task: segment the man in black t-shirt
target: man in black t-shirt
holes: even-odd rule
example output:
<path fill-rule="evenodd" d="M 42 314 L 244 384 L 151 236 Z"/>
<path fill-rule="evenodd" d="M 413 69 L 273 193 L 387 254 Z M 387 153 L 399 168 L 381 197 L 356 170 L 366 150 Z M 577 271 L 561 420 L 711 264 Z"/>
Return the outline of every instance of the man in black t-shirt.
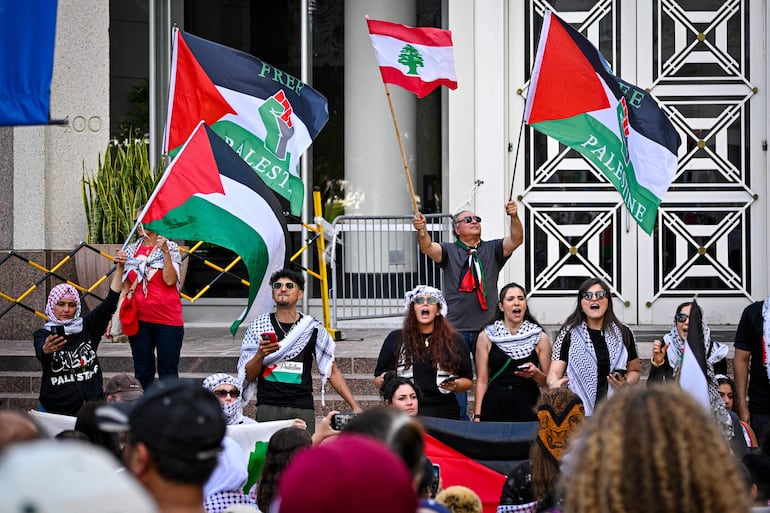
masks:
<path fill-rule="evenodd" d="M 770 342 L 770 320 L 766 321 L 770 307 L 770 297 L 764 301 L 755 302 L 744 309 L 736 332 L 734 344 L 735 351 L 734 360 L 735 394 L 735 408 L 741 420 L 749 423 L 760 440 L 764 440 L 764 430 L 770 423 L 770 381 L 768 377 L 770 364 L 766 360 L 770 352 L 767 347 Z"/>

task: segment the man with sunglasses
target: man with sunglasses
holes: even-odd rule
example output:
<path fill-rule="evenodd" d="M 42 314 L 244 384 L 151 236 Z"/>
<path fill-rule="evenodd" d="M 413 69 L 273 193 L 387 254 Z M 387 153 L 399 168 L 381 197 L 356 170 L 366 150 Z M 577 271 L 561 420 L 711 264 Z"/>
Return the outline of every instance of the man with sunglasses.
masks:
<path fill-rule="evenodd" d="M 486 241 L 481 238 L 481 218 L 469 210 L 460 211 L 453 218 L 454 242 L 433 243 L 426 227 L 426 219 L 420 212 L 415 215 L 413 225 L 417 231 L 420 250 L 444 270 L 444 294 L 448 307 L 447 319 L 463 336 L 471 353 L 475 357 L 476 340 L 479 332 L 494 321 L 497 315 L 498 275 L 513 251 L 523 243 L 523 228 L 517 212 L 517 203 L 510 199 L 505 205 L 506 214 L 510 217 L 509 233 L 505 238 Z M 467 413 L 467 394 L 457 394 L 463 420 L 469 420 Z"/>
<path fill-rule="evenodd" d="M 297 304 L 304 294 L 304 278 L 301 273 L 290 269 L 282 269 L 272 275 L 269 282 L 276 307 L 275 312 L 262 314 L 251 322 L 244 337 L 238 367 L 238 380 L 244 404 L 256 396 L 258 422 L 299 418 L 305 421 L 311 435 L 315 428 L 315 418 L 311 371 L 314 356 L 321 379 L 321 397 L 324 398 L 324 388 L 327 380 L 354 412 L 362 411 L 334 360 L 335 342 L 318 320 L 297 310 Z"/>
<path fill-rule="evenodd" d="M 488 324 L 493 322 L 497 313 L 498 275 L 510 256 L 523 242 L 523 228 L 517 213 L 517 203 L 510 199 L 505 206 L 505 210 L 510 219 L 509 234 L 504 239 L 482 240 L 481 225 L 481 218 L 469 210 L 460 211 L 453 218 L 453 227 L 456 240 L 452 242 L 433 243 L 426 227 L 426 219 L 420 212 L 414 216 L 413 224 L 418 234 L 418 241 L 421 252 L 438 264 L 444 271 L 444 293 L 448 306 L 447 320 L 464 336 L 472 355 L 475 353 L 475 344 L 478 333 Z"/>
<path fill-rule="evenodd" d="M 770 425 L 770 297 L 762 301 L 753 303 L 744 309 L 735 334 L 734 345 L 735 410 L 741 420 L 750 424 L 760 441 L 770 440 Z"/>

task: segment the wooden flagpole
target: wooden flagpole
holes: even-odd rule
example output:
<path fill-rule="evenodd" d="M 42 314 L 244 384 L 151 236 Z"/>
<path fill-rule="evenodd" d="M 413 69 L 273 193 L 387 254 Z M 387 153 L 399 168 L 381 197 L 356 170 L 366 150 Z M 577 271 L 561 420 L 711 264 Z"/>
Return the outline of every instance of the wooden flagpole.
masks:
<path fill-rule="evenodd" d="M 393 105 L 389 89 L 387 83 L 383 82 L 391 115 L 396 133 L 404 169 L 406 179 L 410 194 L 410 196 L 415 214 L 419 213 L 413 186 L 404 148 Z"/>

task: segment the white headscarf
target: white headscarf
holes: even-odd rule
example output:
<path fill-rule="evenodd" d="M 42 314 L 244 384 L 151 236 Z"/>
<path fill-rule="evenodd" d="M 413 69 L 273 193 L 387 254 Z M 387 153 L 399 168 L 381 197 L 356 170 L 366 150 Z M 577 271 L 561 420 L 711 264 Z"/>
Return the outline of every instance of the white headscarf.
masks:
<path fill-rule="evenodd" d="M 440 314 L 445 317 L 446 317 L 448 310 L 447 303 L 441 291 L 433 287 L 425 285 L 419 285 L 405 294 L 404 313 L 408 312 L 415 297 L 424 296 L 435 297 L 439 302 Z"/>

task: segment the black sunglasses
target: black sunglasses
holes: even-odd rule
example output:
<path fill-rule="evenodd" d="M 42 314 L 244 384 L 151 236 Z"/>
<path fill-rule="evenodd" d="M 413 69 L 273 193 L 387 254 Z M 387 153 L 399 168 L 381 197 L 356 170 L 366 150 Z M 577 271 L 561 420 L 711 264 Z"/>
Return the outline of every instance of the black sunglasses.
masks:
<path fill-rule="evenodd" d="M 469 224 L 475 220 L 478 224 L 482 221 L 481 217 L 477 216 L 465 216 L 465 217 L 458 219 L 458 223 L 462 222 L 463 223 Z"/>
<path fill-rule="evenodd" d="M 296 284 L 292 282 L 277 282 L 273 283 L 272 288 L 276 290 L 279 290 L 285 286 L 286 288 L 290 290 L 294 288 Z"/>
<path fill-rule="evenodd" d="M 601 290 L 599 291 L 594 292 L 590 291 L 587 291 L 582 293 L 582 298 L 586 300 L 591 300 L 595 297 L 598 300 L 600 300 L 606 297 L 607 297 L 607 293 L 605 291 Z"/>
<path fill-rule="evenodd" d="M 228 396 L 228 395 L 232 397 L 233 398 L 238 398 L 240 395 L 240 391 L 236 389 L 230 390 L 220 389 L 214 390 L 214 395 L 220 398 L 224 398 Z"/>
<path fill-rule="evenodd" d="M 681 312 L 675 315 L 675 321 L 681 323 L 688 321 L 689 315 Z"/>

